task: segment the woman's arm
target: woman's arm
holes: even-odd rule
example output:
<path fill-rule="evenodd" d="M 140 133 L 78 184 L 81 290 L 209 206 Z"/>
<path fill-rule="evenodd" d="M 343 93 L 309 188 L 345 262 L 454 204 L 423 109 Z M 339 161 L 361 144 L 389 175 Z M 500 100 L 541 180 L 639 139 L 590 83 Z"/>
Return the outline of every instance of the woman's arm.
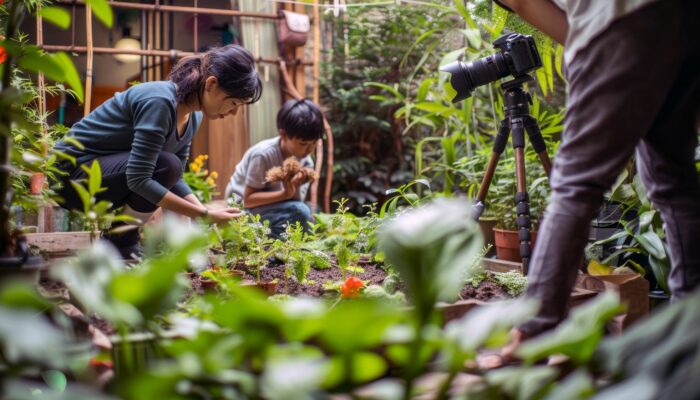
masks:
<path fill-rule="evenodd" d="M 207 216 L 212 222 L 217 223 L 224 222 L 242 215 L 239 209 L 235 208 L 229 208 L 217 210 L 208 210 L 195 198 L 196 204 L 178 196 L 171 192 L 167 192 L 158 205 L 163 208 L 191 218 L 202 217 Z M 193 197 L 193 195 L 188 195 Z"/>
<path fill-rule="evenodd" d="M 189 194 L 185 196 L 182 198 L 189 202 L 198 206 L 205 208 L 205 207 L 194 194 Z"/>
<path fill-rule="evenodd" d="M 552 38 L 560 44 L 565 44 L 568 31 L 568 23 L 565 12 L 559 8 L 550 0 L 499 0 L 509 7 L 524 20 L 531 24 L 536 28 Z"/>

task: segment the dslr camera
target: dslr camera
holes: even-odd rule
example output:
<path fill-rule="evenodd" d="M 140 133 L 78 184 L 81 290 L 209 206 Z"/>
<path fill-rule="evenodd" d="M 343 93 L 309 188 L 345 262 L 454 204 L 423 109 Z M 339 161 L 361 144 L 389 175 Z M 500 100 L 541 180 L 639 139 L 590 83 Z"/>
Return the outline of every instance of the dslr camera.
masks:
<path fill-rule="evenodd" d="M 456 61 L 441 67 L 440 70 L 451 74 L 450 84 L 457 93 L 451 102 L 455 103 L 470 97 L 472 92 L 475 88 L 503 78 L 509 75 L 516 77 L 525 75 L 542 66 L 542 61 L 532 36 L 512 33 L 497 38 L 492 45 L 501 51 L 485 57 L 468 63 Z"/>

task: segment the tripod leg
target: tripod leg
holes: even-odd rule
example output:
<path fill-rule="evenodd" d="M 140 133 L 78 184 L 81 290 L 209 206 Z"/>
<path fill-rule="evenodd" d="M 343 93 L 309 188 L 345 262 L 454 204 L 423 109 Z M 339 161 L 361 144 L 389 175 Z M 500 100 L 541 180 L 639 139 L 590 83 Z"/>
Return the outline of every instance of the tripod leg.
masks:
<path fill-rule="evenodd" d="M 520 243 L 520 253 L 522 260 L 523 270 L 523 274 L 527 276 L 528 270 L 529 260 L 531 256 L 531 236 L 530 232 L 531 224 L 530 217 L 529 198 L 527 190 L 524 149 L 525 143 L 523 118 L 512 118 L 511 125 L 513 140 L 513 145 L 515 156 L 517 190 L 515 198 L 518 230 Z"/>
<path fill-rule="evenodd" d="M 537 122 L 533 117 L 529 116 L 525 118 L 525 127 L 531 143 L 538 156 L 548 178 L 550 177 L 552 165 L 546 150 L 546 146 Z"/>
<path fill-rule="evenodd" d="M 499 130 L 494 142 L 493 149 L 487 168 L 481 182 L 480 187 L 473 206 L 472 213 L 472 218 L 477 222 L 483 213 L 485 208 L 485 201 L 487 193 L 494 175 L 497 164 L 508 142 L 509 128 L 508 120 L 506 119 L 500 121 Z"/>

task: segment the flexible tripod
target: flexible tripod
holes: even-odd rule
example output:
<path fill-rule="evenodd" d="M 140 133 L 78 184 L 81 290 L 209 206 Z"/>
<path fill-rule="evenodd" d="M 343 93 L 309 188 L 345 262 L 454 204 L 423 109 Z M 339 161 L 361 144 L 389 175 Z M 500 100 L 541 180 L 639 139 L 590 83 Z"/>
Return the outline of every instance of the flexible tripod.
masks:
<path fill-rule="evenodd" d="M 486 196 L 499 160 L 508 142 L 509 135 L 512 131 L 512 144 L 515 156 L 517 190 L 515 197 L 518 230 L 523 268 L 523 273 L 527 274 L 529 261 L 531 254 L 531 242 L 530 231 L 531 227 L 529 197 L 527 190 L 524 154 L 525 141 L 524 134 L 526 130 L 531 143 L 538 156 L 549 178 L 551 170 L 551 162 L 546 150 L 545 142 L 535 119 L 529 115 L 529 104 L 533 104 L 530 94 L 523 90 L 522 84 L 534 80 L 530 75 L 522 75 L 504 83 L 500 86 L 504 91 L 504 111 L 505 117 L 500 123 L 498 133 L 495 139 L 491 156 L 472 210 L 472 217 L 477 221 L 484 211 Z"/>

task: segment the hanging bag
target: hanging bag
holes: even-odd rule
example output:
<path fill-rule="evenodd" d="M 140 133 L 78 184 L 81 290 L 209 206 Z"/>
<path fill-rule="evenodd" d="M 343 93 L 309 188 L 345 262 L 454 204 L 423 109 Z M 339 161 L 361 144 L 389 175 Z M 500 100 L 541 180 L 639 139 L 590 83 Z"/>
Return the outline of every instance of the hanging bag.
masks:
<path fill-rule="evenodd" d="M 306 43 L 310 29 L 310 19 L 308 15 L 284 10 L 279 10 L 280 18 L 278 21 L 278 25 L 279 41 L 289 47 L 297 47 L 302 46 Z"/>

